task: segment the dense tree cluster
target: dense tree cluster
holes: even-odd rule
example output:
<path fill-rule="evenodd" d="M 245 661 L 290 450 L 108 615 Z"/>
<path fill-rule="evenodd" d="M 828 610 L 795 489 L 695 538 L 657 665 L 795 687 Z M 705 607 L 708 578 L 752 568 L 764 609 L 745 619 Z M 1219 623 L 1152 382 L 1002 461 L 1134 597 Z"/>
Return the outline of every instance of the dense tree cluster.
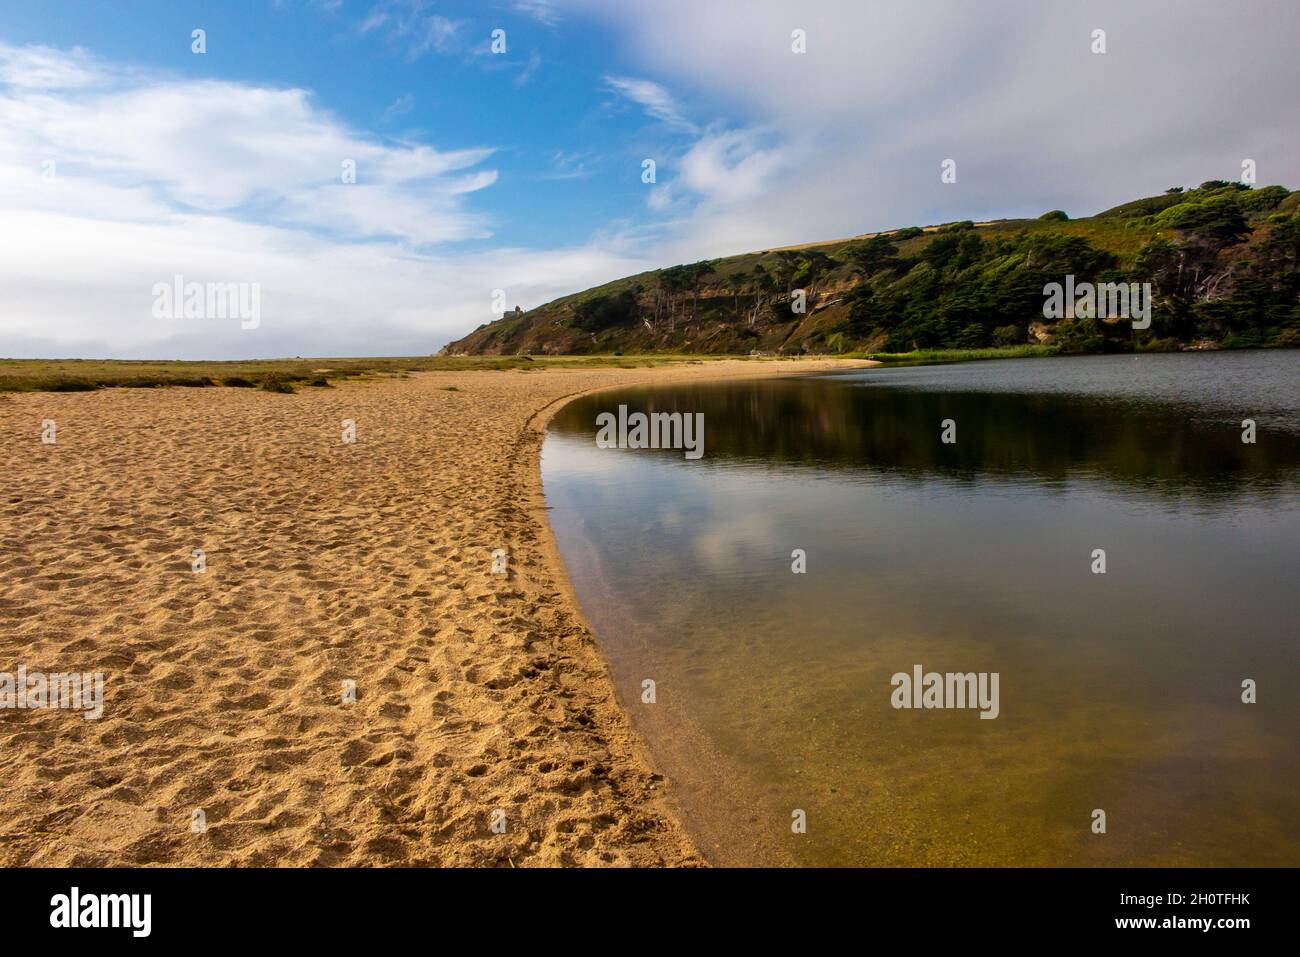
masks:
<path fill-rule="evenodd" d="M 1142 332 L 1098 319 L 1071 319 L 1052 330 L 1056 342 L 1067 350 L 1087 351 L 1167 344 L 1168 340 L 1208 339 L 1236 344 L 1298 343 L 1300 278 L 1296 258 L 1300 217 L 1272 212 L 1290 195 L 1282 186 L 1253 191 L 1240 184 L 1210 182 L 1197 189 L 1167 194 L 1172 202 L 1131 204 L 1114 212 L 1154 235 L 1128 258 L 1096 248 L 1086 235 L 1031 232 L 987 240 L 961 223 L 940 232 L 911 259 L 900 259 L 890 237 L 877 237 L 860 244 L 849 257 L 865 278 L 851 293 L 850 333 L 858 341 L 885 334 L 885 352 L 936 347 L 981 347 L 1027 341 L 1029 325 L 1043 320 L 1043 286 L 1072 274 L 1078 281 L 1151 283 L 1154 301 L 1152 329 Z M 1046 221 L 1064 221 L 1063 216 L 1046 215 Z"/>

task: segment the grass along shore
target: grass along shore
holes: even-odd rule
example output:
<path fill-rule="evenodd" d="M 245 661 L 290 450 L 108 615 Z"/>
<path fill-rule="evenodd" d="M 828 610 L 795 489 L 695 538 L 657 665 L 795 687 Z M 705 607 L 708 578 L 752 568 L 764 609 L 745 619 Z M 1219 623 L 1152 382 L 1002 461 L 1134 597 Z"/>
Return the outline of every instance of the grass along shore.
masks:
<path fill-rule="evenodd" d="M 257 388 L 274 392 L 292 392 L 298 387 L 328 387 L 333 381 L 407 376 L 414 372 L 434 371 L 527 370 L 550 368 L 632 368 L 744 358 L 735 356 L 668 354 L 628 356 L 611 354 L 586 356 L 536 356 L 325 358 L 213 361 L 167 360 L 9 359 L 0 359 L 0 392 L 84 392 L 107 388 L 206 387 L 219 386 Z"/>
<path fill-rule="evenodd" d="M 1065 354 L 1055 345 L 1018 345 L 1006 347 L 934 349 L 920 349 L 902 353 L 869 353 L 855 354 L 851 357 L 874 360 L 886 365 L 914 365 L 1001 359 L 1046 357 Z"/>

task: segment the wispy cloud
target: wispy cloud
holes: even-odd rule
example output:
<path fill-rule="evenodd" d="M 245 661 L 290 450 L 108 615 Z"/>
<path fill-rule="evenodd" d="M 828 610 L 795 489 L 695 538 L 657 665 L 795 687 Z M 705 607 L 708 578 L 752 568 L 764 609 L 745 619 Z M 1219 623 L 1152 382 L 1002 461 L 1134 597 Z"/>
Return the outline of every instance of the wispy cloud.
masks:
<path fill-rule="evenodd" d="M 407 92 L 395 99 L 394 102 L 387 107 L 384 114 L 386 119 L 393 119 L 408 113 L 414 108 L 415 98 L 413 93 Z"/>
<path fill-rule="evenodd" d="M 84 49 L 77 47 L 67 50 L 37 45 L 21 47 L 9 46 L 0 43 L 0 82 L 9 87 L 30 90 L 70 90 L 104 83 L 108 77 Z"/>
<path fill-rule="evenodd" d="M 364 34 L 370 32 L 379 28 L 388 22 L 389 17 L 388 13 L 381 9 L 377 8 L 369 13 L 359 26 L 359 31 Z"/>
<path fill-rule="evenodd" d="M 587 153 L 573 153 L 565 151 L 556 151 L 551 158 L 551 169 L 539 176 L 540 179 L 555 180 L 573 180 L 590 178 L 594 172 L 589 165 L 591 154 Z"/>
<path fill-rule="evenodd" d="M 540 70 L 542 63 L 542 58 L 539 50 L 533 49 L 530 52 L 527 60 L 515 79 L 515 85 L 520 88 L 530 82 L 535 75 Z"/>
<path fill-rule="evenodd" d="M 362 34 L 380 31 L 393 42 L 405 48 L 408 59 L 415 61 L 429 52 L 448 53 L 457 48 L 461 24 L 432 11 L 431 0 L 385 0 L 370 11 L 358 28 Z"/>
<path fill-rule="evenodd" d="M 515 0 L 514 9 L 531 17 L 547 26 L 553 26 L 560 22 L 560 15 L 553 0 Z"/>
<path fill-rule="evenodd" d="M 661 85 L 652 81 L 638 78 L 615 76 L 605 76 L 603 80 L 607 88 L 639 106 L 651 117 L 665 123 L 682 129 L 694 131 L 696 126 L 685 118 L 673 96 Z"/>

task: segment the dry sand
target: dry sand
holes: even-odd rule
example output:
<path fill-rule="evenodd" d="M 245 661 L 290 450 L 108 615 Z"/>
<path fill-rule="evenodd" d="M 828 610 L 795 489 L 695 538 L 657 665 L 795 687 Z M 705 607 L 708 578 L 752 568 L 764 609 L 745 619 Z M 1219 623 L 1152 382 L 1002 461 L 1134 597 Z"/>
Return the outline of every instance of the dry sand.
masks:
<path fill-rule="evenodd" d="M 0 709 L 0 859 L 1 865 L 682 865 L 702 862 L 677 815 L 671 794 L 616 701 L 606 666 L 572 596 L 545 519 L 537 455 L 549 415 L 575 394 L 622 384 L 815 370 L 843 363 L 822 361 L 711 362 L 649 369 L 431 373 L 280 395 L 245 389 L 114 389 L 94 393 L 0 395 L 0 672 L 104 672 L 104 712 L 98 721 L 62 709 Z M 508 549 L 508 576 L 491 574 L 495 548 Z M 57 422 L 57 443 L 40 442 L 45 419 Z M 206 552 L 206 572 L 195 574 L 190 559 L 194 548 Z M 344 418 L 356 422 L 356 444 L 341 442 Z M 344 680 L 356 681 L 356 703 L 343 703 Z M 505 810 L 505 834 L 490 829 L 496 809 Z M 191 828 L 195 809 L 205 814 L 206 832 Z"/>

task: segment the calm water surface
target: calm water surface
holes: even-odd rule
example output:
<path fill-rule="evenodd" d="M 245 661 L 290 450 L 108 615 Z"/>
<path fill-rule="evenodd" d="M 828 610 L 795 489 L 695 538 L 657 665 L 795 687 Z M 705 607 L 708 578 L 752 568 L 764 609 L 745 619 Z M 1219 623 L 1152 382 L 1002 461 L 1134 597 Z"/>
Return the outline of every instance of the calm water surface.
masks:
<path fill-rule="evenodd" d="M 939 865 L 1300 865 L 1300 403 L 1300 353 L 1250 353 L 1003 361 L 605 393 L 569 404 L 553 422 L 543 453 L 543 477 L 556 535 L 579 597 L 610 661 L 621 698 L 672 780 L 704 853 L 720 863 Z M 705 458 L 687 462 L 680 452 L 595 448 L 595 416 L 623 402 L 635 410 L 704 412 Z M 916 665 L 938 672 L 999 672 L 1001 715 L 984 721 L 973 710 L 894 710 L 889 678 Z M 1258 704 L 1240 703 L 1244 678 L 1258 681 Z M 943 419 L 957 422 L 956 445 L 939 442 Z M 790 833 L 794 809 L 807 812 L 808 834 Z M 807 552 L 807 573 L 791 573 L 793 549 Z M 1107 834 L 1091 833 L 1092 811 L 1106 811 Z M 1257 422 L 1257 444 L 1240 441 L 1245 418 Z M 1095 548 L 1106 549 L 1106 575 L 1091 573 Z M 643 680 L 656 681 L 656 703 L 642 704 Z"/>

